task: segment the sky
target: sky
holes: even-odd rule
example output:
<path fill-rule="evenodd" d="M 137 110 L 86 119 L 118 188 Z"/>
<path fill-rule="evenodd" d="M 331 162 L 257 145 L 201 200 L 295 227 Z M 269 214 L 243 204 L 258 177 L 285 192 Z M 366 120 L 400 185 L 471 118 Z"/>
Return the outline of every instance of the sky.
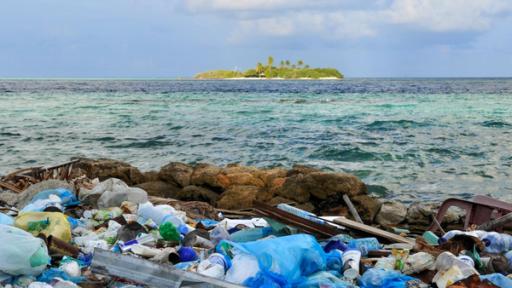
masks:
<path fill-rule="evenodd" d="M 301 60 L 313 67 L 331 67 L 339 69 L 347 77 L 512 77 L 512 1 L 506 0 L 213 0 L 0 0 L 0 77 L 5 78 L 103 78 L 163 78 L 190 77 L 199 72 L 212 69 L 248 69 L 272 55 L 276 62 L 287 59 L 293 62 Z"/>

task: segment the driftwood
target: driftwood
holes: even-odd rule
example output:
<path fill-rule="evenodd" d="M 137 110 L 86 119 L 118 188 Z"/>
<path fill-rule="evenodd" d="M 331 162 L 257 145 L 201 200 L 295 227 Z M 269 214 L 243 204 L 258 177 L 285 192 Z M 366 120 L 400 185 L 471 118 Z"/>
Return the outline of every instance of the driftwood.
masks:
<path fill-rule="evenodd" d="M 377 237 L 384 238 L 392 242 L 397 243 L 405 243 L 414 245 L 414 241 L 387 231 L 351 220 L 342 217 L 332 220 L 336 223 L 345 227 L 355 230 L 367 233 L 373 235 Z"/>
<path fill-rule="evenodd" d="M 494 230 L 498 228 L 502 227 L 512 222 L 512 213 L 511 213 L 506 214 L 506 215 L 496 219 L 487 222 L 482 224 L 477 227 L 478 230 L 483 230 L 487 231 Z"/>
<path fill-rule="evenodd" d="M 38 167 L 26 168 L 15 171 L 4 176 L 0 178 L 0 188 L 10 190 L 14 192 L 19 193 L 26 189 L 30 185 L 43 181 L 51 179 L 70 180 L 71 172 L 73 168 L 73 164 L 79 160 L 74 160 L 59 165 L 48 167 Z"/>
<path fill-rule="evenodd" d="M 353 217 L 357 222 L 362 223 L 364 224 L 355 207 L 348 196 L 345 194 L 342 195 L 343 199 L 349 209 L 350 212 Z"/>

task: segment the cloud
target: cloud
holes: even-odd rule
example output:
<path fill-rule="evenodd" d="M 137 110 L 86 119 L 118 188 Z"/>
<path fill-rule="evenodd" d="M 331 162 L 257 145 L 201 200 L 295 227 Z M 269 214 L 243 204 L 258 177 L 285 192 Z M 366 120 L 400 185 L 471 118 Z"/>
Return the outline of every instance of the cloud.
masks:
<path fill-rule="evenodd" d="M 386 0 L 375 1 L 371 4 L 344 0 L 339 1 L 329 0 L 306 1 L 298 0 L 186 0 L 188 10 L 198 13 L 208 12 L 213 13 L 222 12 L 235 19 L 235 25 L 229 39 L 233 42 L 240 42 L 257 37 L 290 37 L 310 35 L 325 39 L 348 39 L 369 38 L 378 36 L 380 31 L 386 28 L 393 27 L 438 33 L 453 32 L 477 32 L 487 30 L 491 28 L 495 18 L 512 12 L 512 1 L 506 0 Z"/>

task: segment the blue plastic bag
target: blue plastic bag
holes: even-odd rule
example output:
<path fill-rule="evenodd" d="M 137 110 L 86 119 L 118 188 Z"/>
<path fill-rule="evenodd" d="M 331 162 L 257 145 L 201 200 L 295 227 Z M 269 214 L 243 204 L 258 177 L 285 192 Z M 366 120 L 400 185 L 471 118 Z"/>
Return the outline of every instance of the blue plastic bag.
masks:
<path fill-rule="evenodd" d="M 487 280 L 491 282 L 495 285 L 501 287 L 512 287 L 512 279 L 509 278 L 501 274 L 497 273 L 492 273 L 494 274 L 482 275 L 481 274 L 480 279 L 483 280 Z"/>
<path fill-rule="evenodd" d="M 242 284 L 252 287 L 290 287 L 306 280 L 306 277 L 316 272 L 325 270 L 326 266 L 326 255 L 322 248 L 313 236 L 302 234 L 295 235 L 243 243 L 223 241 L 218 246 L 225 246 L 225 243 L 229 244 L 232 248 L 230 252 L 234 254 L 243 253 L 251 255 L 257 258 L 260 270 L 255 276 L 248 279 Z M 217 250 L 223 251 L 218 248 Z"/>
<path fill-rule="evenodd" d="M 361 288 L 404 288 L 409 287 L 407 283 L 411 283 L 421 281 L 417 279 L 400 273 L 401 272 L 390 270 L 386 270 L 378 268 L 371 268 L 364 273 L 359 280 L 359 284 Z"/>
<path fill-rule="evenodd" d="M 58 277 L 66 281 L 70 281 L 74 283 L 79 283 L 84 281 L 85 277 L 82 276 L 78 277 L 74 277 L 69 275 L 65 272 L 64 271 L 57 268 L 52 268 L 45 270 L 42 274 L 37 277 L 37 281 L 48 283 L 49 283 L 54 279 Z"/>
<path fill-rule="evenodd" d="M 55 195 L 59 197 L 62 201 L 62 205 L 66 207 L 68 206 L 80 204 L 77 198 L 72 191 L 69 190 L 64 188 L 57 188 L 55 189 L 51 189 L 42 191 L 38 193 L 32 198 L 30 202 L 32 203 L 38 200 L 41 200 L 48 199 L 50 195 Z"/>
<path fill-rule="evenodd" d="M 14 223 L 14 219 L 10 216 L 3 213 L 0 213 L 0 224 L 8 225 L 12 226 Z"/>

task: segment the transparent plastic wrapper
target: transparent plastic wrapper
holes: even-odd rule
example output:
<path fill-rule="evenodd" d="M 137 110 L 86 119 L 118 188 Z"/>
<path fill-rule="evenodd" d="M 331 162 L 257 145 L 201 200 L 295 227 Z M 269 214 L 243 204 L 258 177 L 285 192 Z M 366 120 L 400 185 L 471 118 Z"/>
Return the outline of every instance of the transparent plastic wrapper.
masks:
<path fill-rule="evenodd" d="M 326 255 L 322 248 L 313 236 L 302 234 L 243 243 L 227 242 L 232 247 L 231 251 L 235 256 L 244 254 L 254 256 L 258 262 L 259 270 L 255 275 L 244 280 L 242 284 L 252 287 L 259 287 L 271 283 L 278 284 L 281 286 L 293 285 L 301 282 L 308 276 L 318 271 L 325 270 L 326 266 Z M 240 269 L 233 258 L 233 265 L 228 271 L 232 269 Z M 219 246 L 226 242 L 222 241 Z"/>
<path fill-rule="evenodd" d="M 0 272 L 12 275 L 39 275 L 46 267 L 46 265 L 50 263 L 50 258 L 48 254 L 47 248 L 43 240 L 35 237 L 29 233 L 15 227 L 0 224 L 0 253 Z"/>
<path fill-rule="evenodd" d="M 402 274 L 397 271 L 387 270 L 376 268 L 371 268 L 364 273 L 359 280 L 359 284 L 361 288 L 381 288 L 379 287 L 394 288 L 415 287 L 417 286 L 407 286 L 413 283 L 420 283 L 418 279 Z"/>
<path fill-rule="evenodd" d="M 427 253 L 423 252 L 418 252 L 407 257 L 405 261 L 404 266 L 402 272 L 407 275 L 421 272 L 428 269 L 433 270 L 435 261 L 435 257 Z"/>
<path fill-rule="evenodd" d="M 31 233 L 36 237 L 39 233 L 43 233 L 47 237 L 51 235 L 60 239 L 67 242 L 71 241 L 71 226 L 67 218 L 63 213 L 57 212 L 27 212 L 19 215 L 15 220 L 15 226 Z"/>

